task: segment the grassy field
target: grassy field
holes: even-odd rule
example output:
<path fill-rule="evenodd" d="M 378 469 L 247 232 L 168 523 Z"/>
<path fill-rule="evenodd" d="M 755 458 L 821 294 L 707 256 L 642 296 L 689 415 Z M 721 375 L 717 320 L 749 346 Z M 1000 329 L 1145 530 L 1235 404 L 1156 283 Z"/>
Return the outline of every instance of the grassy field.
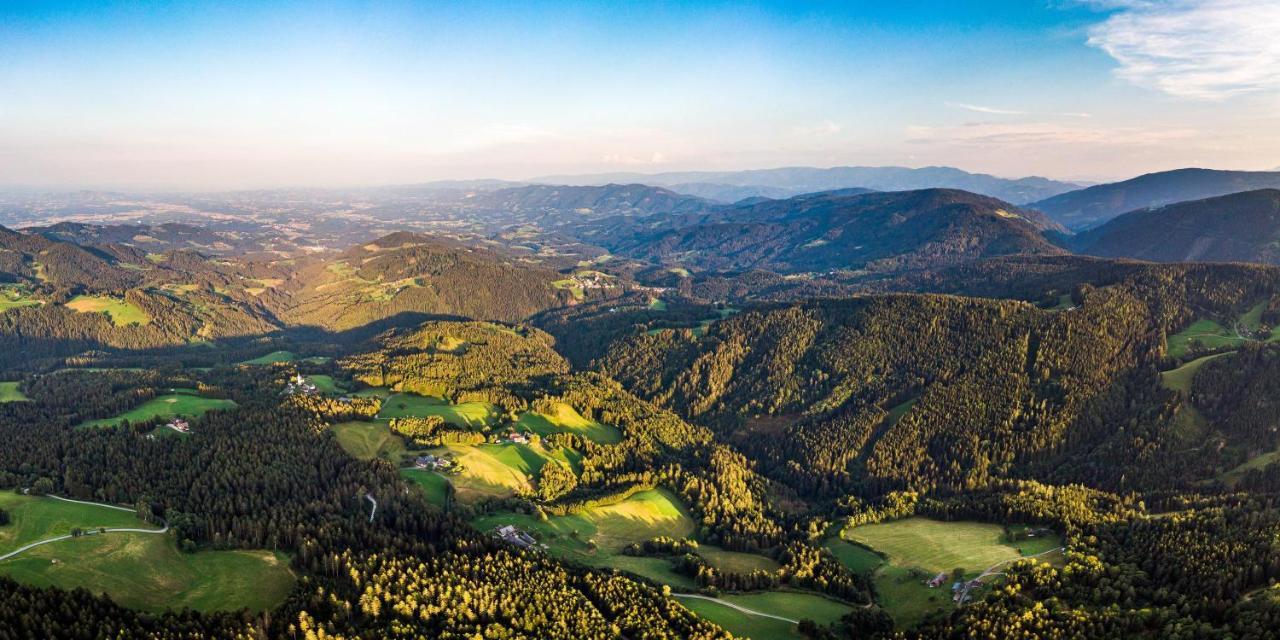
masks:
<path fill-rule="evenodd" d="M 387 419 L 410 416 L 422 417 L 437 415 L 450 424 L 461 427 L 475 428 L 494 424 L 502 415 L 496 406 L 481 402 L 470 402 L 452 405 L 439 398 L 402 393 L 397 393 L 384 398 L 378 419 Z"/>
<path fill-rule="evenodd" d="M 31 400 L 19 389 L 20 381 L 12 381 L 10 382 L 0 382 L 0 404 L 5 403 Z"/>
<path fill-rule="evenodd" d="M 135 323 L 145 325 L 150 320 L 143 310 L 131 302 L 106 296 L 88 295 L 78 295 L 66 303 L 67 307 L 79 313 L 93 313 L 106 312 L 115 326 L 124 326 Z"/>
<path fill-rule="evenodd" d="M 203 611 L 228 611 L 243 608 L 259 611 L 271 609 L 282 603 L 293 587 L 294 579 L 286 557 L 263 551 L 205 551 L 189 554 L 178 552 L 170 536 L 133 533 L 108 533 L 59 542 L 37 548 L 0 564 L 1 572 L 24 584 L 67 589 L 83 587 L 94 593 L 104 593 L 123 606 L 150 611 L 188 607 Z"/>
<path fill-rule="evenodd" d="M 444 505 L 450 482 L 443 476 L 433 471 L 411 468 L 403 468 L 398 471 L 402 477 L 421 488 L 426 499 L 433 504 Z"/>
<path fill-rule="evenodd" d="M 696 553 L 713 566 L 722 571 L 732 573 L 750 573 L 757 570 L 774 571 L 779 569 L 780 565 L 769 557 L 756 554 L 730 551 L 711 545 L 701 545 Z"/>
<path fill-rule="evenodd" d="M 174 389 L 172 393 L 156 397 L 129 411 L 112 418 L 99 419 L 87 421 L 78 426 L 83 428 L 92 427 L 113 426 L 127 420 L 131 423 L 137 423 L 157 418 L 171 418 L 177 416 L 190 418 L 200 416 L 211 410 L 235 408 L 237 404 L 233 400 L 206 398 L 196 395 L 194 390 L 184 389 Z"/>
<path fill-rule="evenodd" d="M 963 568 L 967 577 L 973 577 L 993 565 L 1060 546 L 1061 542 L 1054 536 L 1011 543 L 1004 541 L 1000 525 L 971 522 L 943 522 L 920 517 L 914 517 L 885 523 L 865 525 L 845 530 L 842 537 L 884 554 L 889 560 L 874 570 L 874 579 L 881 603 L 901 627 L 913 627 L 932 611 L 949 611 L 953 606 L 948 588 L 929 588 L 922 582 L 935 574 Z M 833 542 L 833 552 L 852 569 L 866 570 L 874 561 L 870 552 L 852 550 Z"/>
<path fill-rule="evenodd" d="M 0 312 L 15 308 L 42 304 L 42 301 L 30 298 L 30 292 L 21 285 L 12 285 L 0 287 Z"/>
<path fill-rule="evenodd" d="M 450 476 L 450 480 L 456 489 L 460 500 L 467 502 L 483 497 L 504 497 L 531 491 L 536 477 L 544 465 L 553 460 L 576 467 L 581 456 L 567 449 L 550 450 L 539 445 L 505 444 L 462 445 L 450 445 L 429 450 L 435 455 L 450 455 L 462 468 L 458 474 Z"/>
<path fill-rule="evenodd" d="M 69 589 L 81 586 L 96 593 L 106 593 L 122 605 L 153 611 L 186 606 L 200 610 L 269 609 L 284 601 L 295 580 L 285 557 L 258 551 L 203 551 L 191 555 L 178 552 L 171 536 L 135 533 L 109 533 L 50 543 L 0 563 L 0 573 L 24 583 Z M 0 494 L 0 507 L 11 513 L 12 523 L 0 528 L 0 554 L 37 541 L 70 533 L 72 528 L 153 528 L 128 511 L 4 492 Z"/>
<path fill-rule="evenodd" d="M 605 425 L 582 416 L 572 407 L 563 403 L 556 403 L 556 412 L 549 414 L 528 411 L 520 416 L 517 426 L 544 436 L 559 432 L 577 433 L 598 443 L 611 444 L 621 442 L 622 434 L 616 427 Z"/>
<path fill-rule="evenodd" d="M 837 559 L 854 573 L 869 574 L 885 563 L 885 559 L 865 547 L 847 541 L 837 537 L 831 537 L 823 544 Z"/>
<path fill-rule="evenodd" d="M 391 432 L 386 422 L 382 421 L 366 422 L 362 420 L 335 424 L 330 427 L 341 447 L 354 457 L 366 460 L 376 458 L 397 461 L 400 454 L 406 450 L 405 443 L 399 435 Z"/>
<path fill-rule="evenodd" d="M 1191 361 L 1177 368 L 1161 373 L 1162 384 L 1169 389 L 1190 392 L 1191 384 L 1195 374 L 1204 364 L 1213 359 L 1228 355 L 1230 353 L 1222 353 L 1199 358 Z"/>
<path fill-rule="evenodd" d="M 1256 469 L 1261 469 L 1275 462 L 1280 461 L 1280 451 L 1271 451 L 1253 457 L 1238 466 L 1224 472 L 1217 478 L 1230 487 L 1234 487 L 1239 481 L 1248 471 Z"/>
<path fill-rule="evenodd" d="M 555 555 L 599 566 L 610 566 L 618 552 L 630 543 L 644 541 L 659 535 L 686 537 L 694 531 L 696 525 L 688 512 L 675 496 L 662 488 L 638 493 L 618 504 L 593 508 L 578 514 L 551 517 L 545 522 L 538 521 L 535 517 L 522 514 L 495 514 L 482 517 L 473 522 L 474 527 L 486 532 L 500 525 L 513 524 L 522 529 L 536 533 Z M 595 542 L 596 550 L 589 549 L 588 540 Z"/>
<path fill-rule="evenodd" d="M 286 350 L 277 350 L 259 357 L 243 361 L 238 364 L 245 365 L 267 365 L 286 362 L 292 362 L 295 358 L 295 354 Z"/>
<path fill-rule="evenodd" d="M 328 375 L 318 375 L 307 375 L 305 378 L 314 384 L 319 392 L 333 394 L 345 390 L 339 387 L 333 377 Z"/>
<path fill-rule="evenodd" d="M 798 631 L 796 625 L 780 620 L 753 615 L 741 612 L 719 603 L 701 599 L 681 598 L 678 602 L 701 617 L 717 624 L 737 637 L 753 640 L 784 640 L 805 638 Z"/>

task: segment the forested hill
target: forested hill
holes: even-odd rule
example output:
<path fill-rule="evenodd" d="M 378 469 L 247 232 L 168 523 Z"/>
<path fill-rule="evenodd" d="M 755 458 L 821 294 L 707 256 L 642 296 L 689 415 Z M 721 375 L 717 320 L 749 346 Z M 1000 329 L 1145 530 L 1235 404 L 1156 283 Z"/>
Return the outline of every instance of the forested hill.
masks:
<path fill-rule="evenodd" d="M 700 216 L 688 226 L 673 227 L 677 222 L 659 218 L 644 221 L 637 236 L 613 238 L 611 248 L 631 256 L 656 262 L 713 270 L 761 269 L 784 272 L 819 271 L 838 269 L 888 271 L 938 266 L 995 255 L 1063 253 L 1040 235 L 1042 230 L 1056 226 L 1037 213 L 1024 211 L 999 200 L 962 191 L 931 189 L 919 191 L 860 194 L 829 193 L 750 203 Z M 643 227 L 658 228 L 658 232 L 643 233 Z"/>
<path fill-rule="evenodd" d="M 481 319 L 516 321 L 546 309 L 571 302 L 571 293 L 554 285 L 564 277 L 553 271 L 520 262 L 508 256 L 434 237 L 401 232 L 352 248 L 332 258 L 307 263 L 293 270 L 285 281 L 261 299 L 284 323 L 322 326 L 333 329 L 349 329 L 404 313 L 454 316 Z"/>
<path fill-rule="evenodd" d="M 678 214 L 702 211 L 719 205 L 701 198 L 677 193 L 664 188 L 638 184 L 608 184 L 598 186 L 531 185 L 478 193 L 464 201 L 464 208 L 475 211 L 489 225 L 536 224 L 546 230 L 573 229 L 580 225 L 610 218 L 626 218 L 659 214 Z"/>
<path fill-rule="evenodd" d="M 1035 460 L 1101 439 L 1093 403 L 1135 370 L 1147 370 L 1166 356 L 1165 338 L 1198 317 L 1232 317 L 1261 302 L 1280 303 L 1280 270 L 1150 265 L 1103 287 L 1071 287 L 1066 304 L 1049 311 L 1024 302 L 932 295 L 892 295 L 762 306 L 711 324 L 704 333 L 674 328 L 627 336 L 606 349 L 596 365 L 634 391 L 692 419 L 718 424 L 771 463 L 764 466 L 808 488 L 843 491 L 869 488 L 958 489 L 1025 472 Z M 771 416 L 785 418 L 786 436 L 755 438 Z M 911 410 L 897 423 L 885 422 L 889 411 L 910 402 Z M 1136 450 L 1114 462 L 1136 465 Z"/>
<path fill-rule="evenodd" d="M 1190 261 L 1280 263 L 1280 189 L 1264 189 L 1134 211 L 1117 217 L 1102 225 L 1073 237 L 1070 244 L 1076 252 L 1105 257 L 1123 257 L 1164 262 Z"/>
<path fill-rule="evenodd" d="M 1120 182 L 1097 185 L 1040 200 L 1027 206 L 1043 212 L 1071 229 L 1087 229 L 1130 211 L 1251 190 L 1280 188 L 1280 172 L 1227 171 L 1189 168 L 1148 174 Z"/>

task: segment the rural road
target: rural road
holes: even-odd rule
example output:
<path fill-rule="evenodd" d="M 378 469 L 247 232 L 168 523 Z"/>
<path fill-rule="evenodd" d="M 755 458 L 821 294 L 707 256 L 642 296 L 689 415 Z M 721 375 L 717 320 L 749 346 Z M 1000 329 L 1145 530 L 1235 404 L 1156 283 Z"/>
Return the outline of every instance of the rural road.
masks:
<path fill-rule="evenodd" d="M 1011 562 L 1033 558 L 1064 550 L 1065 547 L 1060 546 L 1037 554 L 1015 558 L 1003 561 L 989 567 L 977 577 L 965 583 L 965 587 L 958 602 L 962 605 L 967 602 L 973 583 L 987 577 L 994 575 L 998 575 L 1002 572 L 996 572 L 995 569 Z"/>
<path fill-rule="evenodd" d="M 799 624 L 799 621 L 775 615 L 765 613 L 746 608 L 717 598 L 695 594 L 671 593 L 672 597 L 679 598 L 685 598 L 705 600 L 717 603 L 746 614 L 775 619 L 795 624 Z"/>
<path fill-rule="evenodd" d="M 70 534 L 63 535 L 31 543 L 8 553 L 0 556 L 0 562 L 9 559 L 33 548 L 52 543 L 73 538 Z M 123 528 L 108 528 L 103 532 L 110 533 L 115 532 L 130 533 L 165 534 L 170 529 L 166 521 L 162 529 Z M 130 512 L 135 510 L 113 505 L 69 499 L 56 496 L 45 496 L 53 499 L 67 502 L 97 506 Z M 86 528 L 84 534 L 80 537 L 99 534 L 98 528 Z"/>
<path fill-rule="evenodd" d="M 372 523 L 378 507 L 378 504 L 375 498 L 370 494 L 366 493 L 364 497 L 372 504 L 372 508 L 369 517 L 369 522 Z"/>

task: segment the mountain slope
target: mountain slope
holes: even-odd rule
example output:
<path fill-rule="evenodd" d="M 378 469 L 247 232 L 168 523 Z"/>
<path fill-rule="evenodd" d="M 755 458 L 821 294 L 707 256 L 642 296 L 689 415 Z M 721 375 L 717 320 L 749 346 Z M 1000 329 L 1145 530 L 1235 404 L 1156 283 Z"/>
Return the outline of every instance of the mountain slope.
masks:
<path fill-rule="evenodd" d="M 285 282 L 261 298 L 285 323 L 315 325 L 333 329 L 348 329 L 404 313 L 448 315 L 490 320 L 518 320 L 545 309 L 563 304 L 570 299 L 569 293 L 552 285 L 562 276 L 553 271 L 519 263 L 503 255 L 420 234 L 399 232 L 351 249 L 329 260 L 319 261 L 301 267 Z"/>
<path fill-rule="evenodd" d="M 1124 257 L 1163 262 L 1192 261 L 1223 261 L 1280 263 L 1280 190 L 1264 189 L 1134 211 L 1117 217 L 1098 227 L 1072 238 L 1070 246 L 1078 252 L 1105 257 Z"/>
<path fill-rule="evenodd" d="M 638 226 L 656 230 L 628 238 L 614 237 L 611 249 L 637 258 L 710 270 L 764 269 L 785 272 L 822 271 L 836 269 L 866 269 L 888 271 L 941 265 L 982 257 L 1013 254 L 1056 254 L 1062 252 L 1039 235 L 1049 221 L 992 198 L 955 190 L 931 189 L 918 191 L 850 195 L 843 192 L 807 195 L 780 201 L 766 200 L 718 210 L 684 226 L 677 226 L 668 218 L 645 219 Z"/>
<path fill-rule="evenodd" d="M 851 187 L 860 187 L 883 191 L 894 191 L 939 188 L 960 189 L 999 198 L 1014 203 L 1024 203 L 1039 200 L 1075 189 L 1078 185 L 1036 177 L 1009 179 L 983 174 L 975 174 L 949 167 L 908 168 L 904 167 L 843 167 L 825 168 L 799 167 L 723 172 L 676 172 L 653 174 L 626 173 L 585 175 L 550 176 L 534 179 L 538 182 L 561 184 L 602 184 L 610 182 L 634 182 L 669 187 L 679 191 L 676 185 L 706 184 L 779 189 L 795 194 L 815 192 Z M 713 193 L 699 188 L 694 193 L 700 195 Z"/>
<path fill-rule="evenodd" d="M 1028 207 L 1041 211 L 1071 229 L 1085 229 L 1102 223 L 1123 213 L 1143 208 L 1160 206 L 1176 202 L 1200 199 L 1244 191 L 1268 188 L 1280 188 L 1280 172 L 1226 171 L 1191 168 L 1148 174 L 1121 182 L 1098 185 L 1059 195 L 1032 203 Z"/>

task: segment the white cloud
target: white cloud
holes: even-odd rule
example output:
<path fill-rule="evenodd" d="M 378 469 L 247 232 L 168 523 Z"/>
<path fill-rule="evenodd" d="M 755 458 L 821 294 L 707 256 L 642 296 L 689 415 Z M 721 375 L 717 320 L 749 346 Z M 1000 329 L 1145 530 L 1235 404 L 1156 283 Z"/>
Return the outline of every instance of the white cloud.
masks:
<path fill-rule="evenodd" d="M 953 108 L 966 110 L 984 114 L 999 115 L 1029 115 L 1063 117 L 1069 117 L 1084 118 L 1091 117 L 1089 113 L 1075 112 L 1062 112 L 1040 113 L 978 105 L 966 103 L 952 102 L 946 102 L 945 106 Z"/>
<path fill-rule="evenodd" d="M 826 119 L 825 121 L 816 124 L 799 126 L 793 128 L 794 133 L 798 135 L 808 136 L 829 135 L 833 135 L 842 131 L 843 126 Z"/>
<path fill-rule="evenodd" d="M 1089 0 L 1085 4 L 1114 12 L 1102 22 L 1089 29 L 1088 44 L 1104 51 L 1118 62 L 1117 76 L 1137 84 L 1154 88 L 1174 96 L 1208 100 L 1222 100 L 1236 95 L 1280 89 L 1280 3 L 1272 0 Z"/>

